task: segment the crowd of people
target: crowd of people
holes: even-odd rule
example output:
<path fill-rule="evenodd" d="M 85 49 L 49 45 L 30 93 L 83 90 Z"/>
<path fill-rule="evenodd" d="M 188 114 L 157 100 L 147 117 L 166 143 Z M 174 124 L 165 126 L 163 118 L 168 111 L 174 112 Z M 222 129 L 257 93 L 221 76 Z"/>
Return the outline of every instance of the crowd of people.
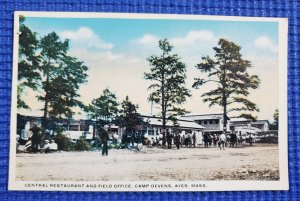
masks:
<path fill-rule="evenodd" d="M 153 138 L 155 137 L 150 138 L 146 138 L 144 144 L 152 146 L 160 146 L 167 145 L 167 148 L 170 149 L 172 148 L 172 145 L 175 145 L 177 149 L 184 146 L 185 147 L 190 147 L 188 148 L 196 147 L 196 133 L 185 133 L 185 134 L 182 132 L 173 133 L 167 132 L 166 137 L 160 136 Z"/>
<path fill-rule="evenodd" d="M 238 140 L 237 135 L 233 133 L 229 133 L 225 134 L 226 133 L 216 134 L 211 134 L 205 133 L 203 136 L 204 147 L 206 148 L 211 147 L 218 147 L 221 149 L 225 149 L 225 147 L 230 146 L 228 147 L 233 147 L 237 146 Z"/>
<path fill-rule="evenodd" d="M 49 153 L 54 152 L 58 150 L 58 146 L 54 139 L 48 139 L 42 140 L 41 137 L 41 132 L 42 132 L 41 128 L 34 124 L 32 128 L 30 128 L 31 134 L 28 139 L 24 146 L 25 151 L 32 153 L 42 152 L 45 153 Z M 18 148 L 18 144 L 19 142 L 17 138 L 17 140 L 17 150 Z"/>
<path fill-rule="evenodd" d="M 165 139 L 162 136 L 158 136 L 149 138 L 145 138 L 145 142 L 144 144 L 152 146 L 162 146 L 167 145 L 167 148 L 171 149 L 174 144 L 178 150 L 181 147 L 187 147 L 189 148 L 196 147 L 196 133 L 185 133 L 179 132 L 175 134 L 171 133 L 168 132 Z M 205 148 L 212 147 L 218 147 L 224 150 L 226 146 L 227 147 L 237 147 L 237 144 L 239 140 L 237 135 L 234 133 L 228 133 L 214 134 L 204 133 L 202 138 L 203 142 Z M 250 136 L 248 140 L 248 141 L 251 147 L 253 142 L 251 135 Z"/>
<path fill-rule="evenodd" d="M 140 143 L 145 145 L 154 146 L 159 146 L 166 147 L 170 150 L 174 144 L 177 149 L 181 147 L 191 148 L 195 148 L 197 143 L 197 138 L 195 132 L 185 132 L 179 131 L 171 132 L 167 131 L 165 135 L 160 134 L 152 137 L 145 137 L 142 139 L 141 135 L 124 135 L 125 137 L 121 141 L 127 145 L 131 144 L 136 144 Z M 58 146 L 53 139 L 47 139 L 43 141 L 43 146 L 41 146 L 41 129 L 35 125 L 30 129 L 32 134 L 28 141 L 25 145 L 27 151 L 35 153 L 39 151 L 41 152 L 48 153 L 54 152 L 58 150 Z M 224 150 L 226 146 L 232 147 L 237 146 L 239 139 L 235 133 L 226 133 L 216 134 L 204 133 L 202 137 L 203 143 L 205 148 L 212 147 L 218 147 Z M 109 125 L 105 125 L 100 133 L 100 137 L 102 146 L 102 155 L 108 155 L 108 143 L 110 139 L 109 136 Z M 112 143 L 118 143 L 118 135 L 114 133 Z M 250 136 L 248 141 L 250 144 L 251 147 L 253 142 L 251 135 Z"/>

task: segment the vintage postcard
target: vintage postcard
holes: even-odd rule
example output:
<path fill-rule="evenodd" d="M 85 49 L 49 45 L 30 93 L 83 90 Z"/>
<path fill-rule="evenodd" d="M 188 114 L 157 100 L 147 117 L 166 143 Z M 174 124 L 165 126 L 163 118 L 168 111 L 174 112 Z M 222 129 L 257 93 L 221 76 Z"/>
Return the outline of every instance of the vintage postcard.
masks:
<path fill-rule="evenodd" d="M 14 35 L 14 45 L 9 182 L 8 190 L 84 191 L 227 191 L 250 190 L 288 190 L 287 99 L 287 18 L 264 18 L 185 15 L 103 13 L 22 12 L 15 12 Z"/>

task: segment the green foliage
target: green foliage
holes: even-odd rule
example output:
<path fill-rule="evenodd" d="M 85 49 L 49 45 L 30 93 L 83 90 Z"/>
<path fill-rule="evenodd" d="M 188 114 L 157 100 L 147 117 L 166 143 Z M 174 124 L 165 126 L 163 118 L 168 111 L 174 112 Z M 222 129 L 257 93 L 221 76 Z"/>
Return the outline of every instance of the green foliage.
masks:
<path fill-rule="evenodd" d="M 274 120 L 272 124 L 270 126 L 270 130 L 278 130 L 279 126 L 279 113 L 278 109 L 276 109 L 273 115 Z"/>
<path fill-rule="evenodd" d="M 20 84 L 18 84 L 17 89 L 17 108 L 19 108 L 30 109 L 30 108 L 25 102 L 22 98 L 21 96 L 22 96 L 24 89 L 24 85 Z"/>
<path fill-rule="evenodd" d="M 66 128 L 62 126 L 57 126 L 55 130 L 55 133 L 58 134 L 63 134 L 66 130 Z"/>
<path fill-rule="evenodd" d="M 92 100 L 92 104 L 89 105 L 86 109 L 89 114 L 90 118 L 90 119 L 94 119 L 97 123 L 97 125 L 101 127 L 105 125 L 114 121 L 118 113 L 118 103 L 115 94 L 114 94 L 108 89 L 104 89 L 102 95 L 99 97 Z"/>
<path fill-rule="evenodd" d="M 91 145 L 91 149 L 95 150 L 99 150 L 102 146 L 102 143 L 100 139 L 98 138 L 97 138 L 93 141 L 92 141 Z"/>
<path fill-rule="evenodd" d="M 186 101 L 186 98 L 191 96 L 190 91 L 185 87 L 186 73 L 186 65 L 180 61 L 180 57 L 176 54 L 171 54 L 173 47 L 166 39 L 159 41 L 159 47 L 162 51 L 162 55 L 158 56 L 151 56 L 147 59 L 151 67 L 150 72 L 144 74 L 144 78 L 153 82 L 149 87 L 150 93 L 149 100 L 159 105 L 161 109 L 161 114 L 163 121 L 163 128 L 165 128 L 167 117 L 174 121 L 176 120 L 175 116 L 185 114 L 187 111 L 180 106 Z"/>
<path fill-rule="evenodd" d="M 127 132 L 135 132 L 136 126 L 141 125 L 142 123 L 142 119 L 139 113 L 137 112 L 138 106 L 133 104 L 129 99 L 127 95 L 126 98 L 121 104 L 122 108 L 121 108 L 119 117 L 118 118 L 118 123 L 121 127 L 125 127 Z"/>
<path fill-rule="evenodd" d="M 73 145 L 69 138 L 65 136 L 65 135 L 60 132 L 58 132 L 56 136 L 55 135 L 54 139 L 58 146 L 58 150 L 69 151 L 73 150 Z"/>
<path fill-rule="evenodd" d="M 75 98 L 79 97 L 78 91 L 80 84 L 86 82 L 86 78 L 87 76 L 86 72 L 88 68 L 75 58 L 67 55 L 69 46 L 69 41 L 67 40 L 61 41 L 58 35 L 54 32 L 53 32 L 41 38 L 39 46 L 41 53 L 41 72 L 43 76 L 42 79 L 42 86 L 43 92 L 38 97 L 39 100 L 44 102 L 44 119 L 46 119 L 49 113 L 50 116 L 61 118 L 71 118 L 74 113 L 72 112 L 72 108 L 77 106 L 81 103 Z"/>
<path fill-rule="evenodd" d="M 38 44 L 37 33 L 33 32 L 24 24 L 25 18 L 21 15 L 19 21 L 20 22 L 19 27 L 19 48 L 18 71 L 18 84 L 17 103 L 17 107 L 20 108 L 29 109 L 29 106 L 22 99 L 22 94 L 26 87 L 31 88 L 35 90 L 38 86 L 38 82 L 40 81 L 39 68 L 39 57 L 37 53 Z"/>
<path fill-rule="evenodd" d="M 121 143 L 117 143 L 115 144 L 111 144 L 107 147 L 110 149 L 122 149 L 126 148 L 126 145 Z"/>
<path fill-rule="evenodd" d="M 84 139 L 81 138 L 77 140 L 74 146 L 74 150 L 79 151 L 87 151 L 91 150 L 91 145 Z"/>
<path fill-rule="evenodd" d="M 28 87 L 38 92 L 38 100 L 43 102 L 45 106 L 41 109 L 44 111 L 42 126 L 44 130 L 47 126 L 47 123 L 49 116 L 53 118 L 71 118 L 74 113 L 72 108 L 83 105 L 78 99 L 79 95 L 78 92 L 80 85 L 86 81 L 87 76 L 86 72 L 88 69 L 83 63 L 76 58 L 68 55 L 69 45 L 69 40 L 61 40 L 59 36 L 54 32 L 48 34 L 41 38 L 37 38 L 37 34 L 33 32 L 24 24 L 25 19 L 22 15 L 20 18 L 19 56 L 18 77 L 18 108 L 22 108 L 29 109 L 29 107 L 22 98 L 25 88 Z"/>
<path fill-rule="evenodd" d="M 278 125 L 279 121 L 279 113 L 278 109 L 276 109 L 273 115 L 274 121 L 274 123 Z"/>
<path fill-rule="evenodd" d="M 58 69 L 59 72 L 57 77 L 56 77 L 51 81 L 48 89 L 48 93 L 50 108 L 49 112 L 50 116 L 53 116 L 61 118 L 64 117 L 71 118 L 74 113 L 71 109 L 77 106 L 80 106 L 81 102 L 77 100 L 79 96 L 78 92 L 80 85 L 86 81 L 87 74 L 84 72 L 88 69 L 82 62 L 77 61 L 77 59 L 72 57 L 67 56 L 63 58 L 65 65 Z"/>
<path fill-rule="evenodd" d="M 242 58 L 240 51 L 241 47 L 232 42 L 223 39 L 219 39 L 218 47 L 214 47 L 215 53 L 215 57 L 211 58 L 208 56 L 202 58 L 202 62 L 196 65 L 196 68 L 200 70 L 204 75 L 200 78 L 196 78 L 193 87 L 198 88 L 206 83 L 211 82 L 216 84 L 215 88 L 203 94 L 202 95 L 204 102 L 208 102 L 210 107 L 215 105 L 219 105 L 223 107 L 224 116 L 227 117 L 227 113 L 232 112 L 240 113 L 237 117 L 242 117 L 254 120 L 255 118 L 252 114 L 244 113 L 246 111 L 254 112 L 259 110 L 256 104 L 247 99 L 249 93 L 249 89 L 257 89 L 260 83 L 260 81 L 257 75 L 249 75 L 248 70 L 251 66 L 251 62 Z M 226 117 L 225 120 L 225 126 L 227 122 Z"/>

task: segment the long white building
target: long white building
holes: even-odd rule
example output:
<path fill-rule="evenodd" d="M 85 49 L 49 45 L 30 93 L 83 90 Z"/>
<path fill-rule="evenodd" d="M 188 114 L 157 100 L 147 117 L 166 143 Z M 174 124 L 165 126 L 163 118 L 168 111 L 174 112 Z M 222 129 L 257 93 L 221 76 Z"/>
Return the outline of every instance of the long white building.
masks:
<path fill-rule="evenodd" d="M 172 121 L 167 121 L 166 126 L 167 131 L 174 134 L 175 133 L 180 132 L 181 134 L 194 133 L 196 134 L 196 144 L 202 144 L 203 134 L 204 129 L 205 131 L 205 127 L 202 126 L 191 120 L 187 120 L 179 118 L 178 119 L 175 126 Z M 143 120 L 148 124 L 146 124 L 145 137 L 150 138 L 154 137 L 152 138 L 161 137 L 162 135 L 162 118 L 155 117 L 151 116 L 143 116 Z"/>

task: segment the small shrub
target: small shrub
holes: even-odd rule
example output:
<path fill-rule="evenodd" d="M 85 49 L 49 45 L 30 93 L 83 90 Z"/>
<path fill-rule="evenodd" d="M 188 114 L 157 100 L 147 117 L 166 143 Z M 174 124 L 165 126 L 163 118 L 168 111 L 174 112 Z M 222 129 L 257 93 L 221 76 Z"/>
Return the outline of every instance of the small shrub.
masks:
<path fill-rule="evenodd" d="M 69 138 L 67 137 L 63 134 L 58 133 L 54 138 L 54 139 L 58 146 L 58 150 L 69 151 L 73 150 L 73 145 Z"/>
<path fill-rule="evenodd" d="M 92 141 L 91 145 L 93 150 L 100 150 L 102 147 L 102 143 L 100 139 L 97 138 L 93 141 Z"/>
<path fill-rule="evenodd" d="M 74 144 L 74 149 L 77 151 L 86 151 L 91 150 L 91 146 L 90 145 L 86 140 L 82 139 L 78 139 L 75 145 Z"/>

